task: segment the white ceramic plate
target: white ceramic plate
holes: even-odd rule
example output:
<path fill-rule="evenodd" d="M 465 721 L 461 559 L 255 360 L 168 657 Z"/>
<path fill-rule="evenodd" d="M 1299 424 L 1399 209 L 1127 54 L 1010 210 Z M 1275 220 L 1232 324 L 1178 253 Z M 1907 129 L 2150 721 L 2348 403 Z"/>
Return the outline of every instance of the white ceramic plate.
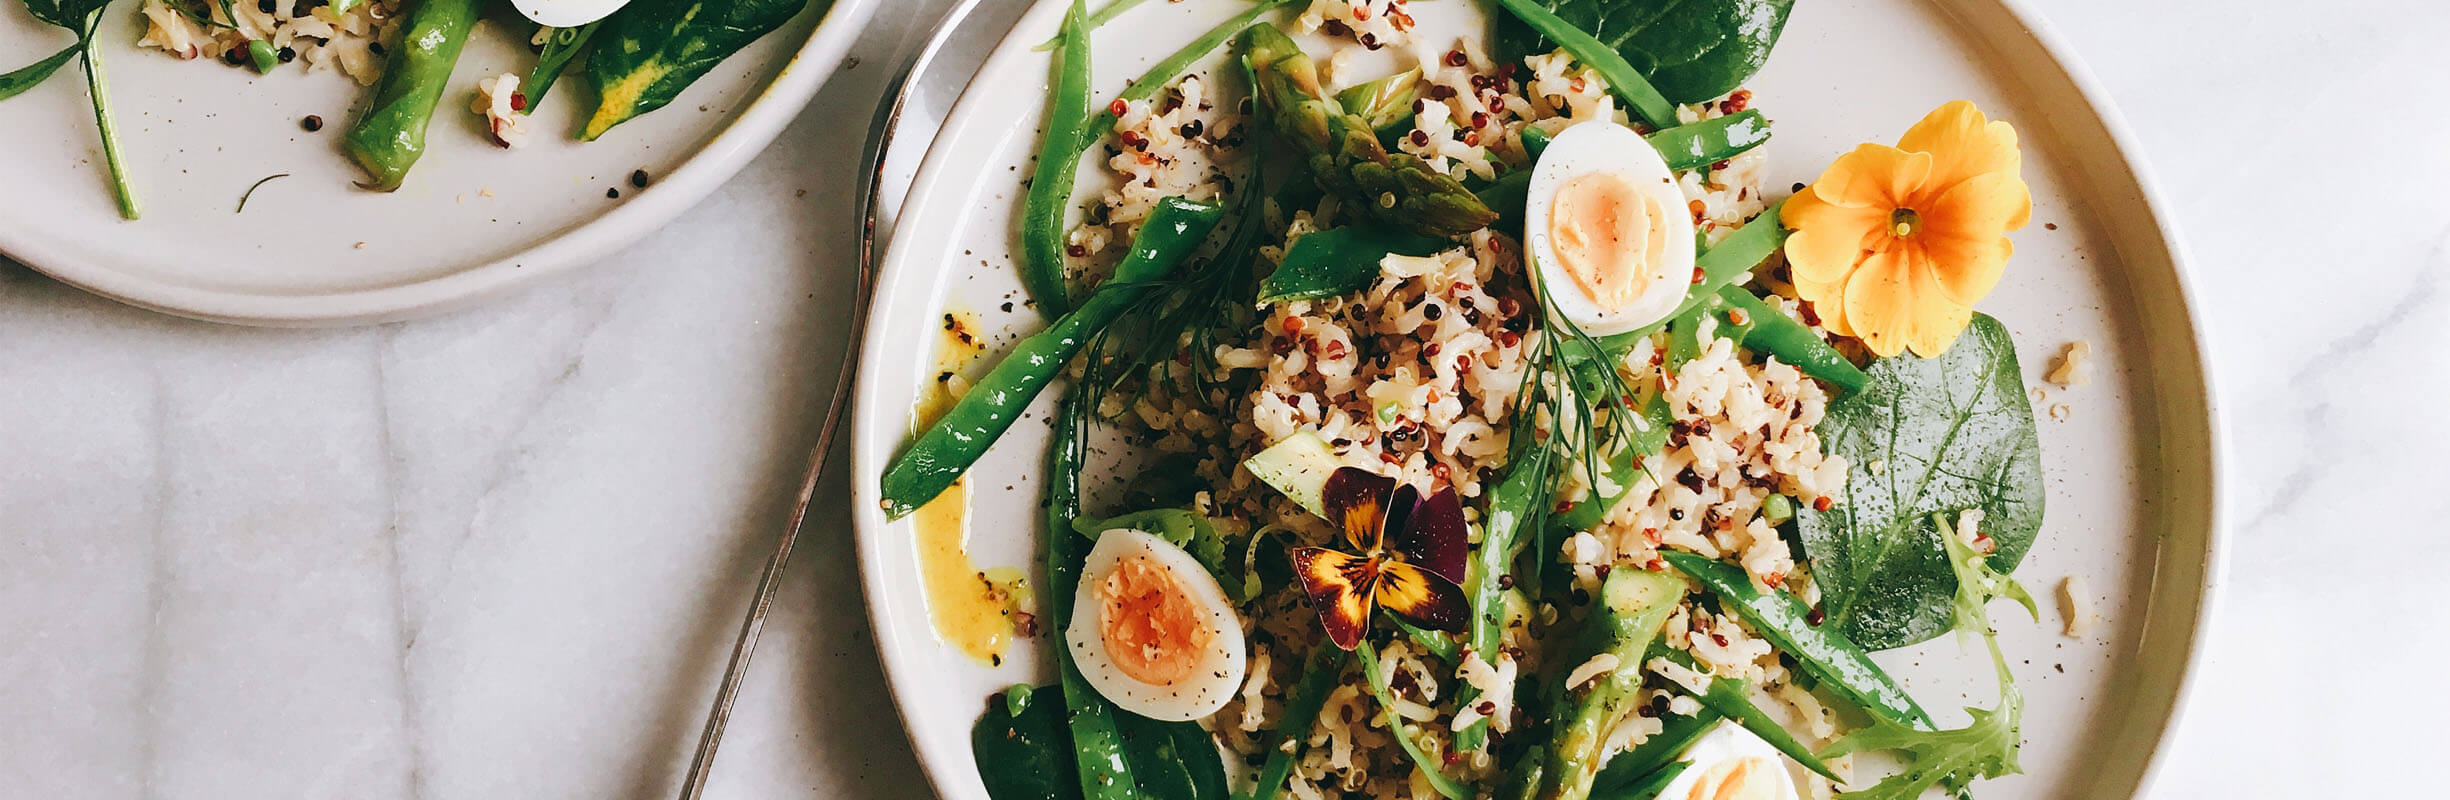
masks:
<path fill-rule="evenodd" d="M 338 146 L 363 91 L 345 77 L 287 67 L 265 76 L 215 63 L 182 61 L 132 44 L 142 32 L 133 3 L 119 3 L 106 15 L 104 60 L 126 160 L 144 210 L 141 221 L 122 221 L 115 210 L 82 81 L 73 67 L 0 108 L 0 253 L 76 286 L 136 305 L 200 319 L 263 325 L 347 324 L 402 319 L 451 309 L 596 260 L 662 225 L 712 191 L 772 140 L 835 71 L 878 0 L 837 0 L 821 12 L 806 12 L 725 62 L 665 108 L 626 123 L 592 144 L 569 138 L 582 113 L 581 75 L 567 75 L 538 108 L 528 146 L 514 152 L 496 148 L 467 106 L 477 80 L 532 65 L 522 29 L 492 19 L 478 24 L 429 131 L 427 153 L 397 193 L 361 191 Z M 69 37 L 30 18 L 20 3 L 0 3 L 0 70 L 59 48 Z M 237 214 L 240 196 L 257 181 L 281 172 L 290 176 L 265 183 Z M 308 134 L 299 122 L 310 114 L 323 117 L 323 131 Z M 652 181 L 643 191 L 628 182 L 642 168 Z"/>
<path fill-rule="evenodd" d="M 1753 81 L 1755 104 L 1776 120 L 1771 187 L 1806 181 L 1856 142 L 1891 141 L 1927 110 L 1961 97 L 2019 125 L 2036 209 L 2004 281 L 1983 307 L 2017 334 L 2028 385 L 2036 385 L 2062 343 L 2083 339 L 2093 345 L 2093 381 L 2037 404 L 2050 504 L 2044 534 L 2017 574 L 2046 601 L 2040 625 L 2002 615 L 2003 642 L 2028 700 L 2022 763 L 2027 774 L 1983 784 L 1983 798 L 2110 798 L 2140 793 L 2180 705 L 2216 579 L 2218 427 L 2178 249 L 2105 96 L 2021 0 L 1827 0 L 1799 4 L 1769 65 Z M 862 367 L 853 481 L 862 566 L 880 651 L 911 737 L 939 793 L 964 800 L 983 797 L 967 738 L 988 694 L 1015 683 L 1048 681 L 1041 645 L 1025 648 L 996 668 L 976 664 L 939 642 L 930 624 L 908 523 L 887 523 L 878 508 L 877 478 L 908 435 L 909 410 L 934 369 L 930 356 L 945 308 L 979 312 L 989 329 L 1034 329 L 1028 310 L 1000 311 L 1021 290 L 1011 266 L 1014 208 L 1042 112 L 1048 58 L 1029 49 L 1056 29 L 1062 3 L 1035 6 L 996 50 L 943 123 L 892 228 Z M 1033 565 L 1048 397 L 976 466 L 970 549 L 981 565 Z M 1107 92 L 1241 4 L 1196 0 L 1144 7 L 1096 39 L 1098 90 Z M 1962 724 L 1958 706 L 1994 704 L 1987 659 L 1947 638 L 1878 656 L 1945 725 Z M 2081 640 L 2062 637 L 2055 599 L 2064 576 L 2087 578 L 2103 622 Z M 1459 7 L 1441 2 L 1414 7 L 1424 24 Z"/>

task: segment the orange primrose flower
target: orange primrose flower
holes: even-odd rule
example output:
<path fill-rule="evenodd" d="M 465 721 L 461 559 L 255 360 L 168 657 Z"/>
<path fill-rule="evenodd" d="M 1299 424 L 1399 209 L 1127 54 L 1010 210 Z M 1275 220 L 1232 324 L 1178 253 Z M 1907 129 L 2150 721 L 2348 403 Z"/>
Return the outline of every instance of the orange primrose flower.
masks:
<path fill-rule="evenodd" d="M 1799 297 L 1810 304 L 1830 332 L 1859 338 L 1872 352 L 1886 358 L 1908 349 L 1925 358 L 1942 354 L 1969 323 L 1974 304 L 1994 288 L 2013 249 L 2005 234 L 2028 224 L 2031 208 L 2030 191 L 2020 175 L 2021 159 L 2015 129 L 2005 121 L 1991 121 L 1969 101 L 1957 100 L 1937 108 L 1906 132 L 1895 148 L 1865 143 L 1834 161 L 1819 179 L 1785 203 L 1780 216 L 1794 232 L 1784 245 Z"/>

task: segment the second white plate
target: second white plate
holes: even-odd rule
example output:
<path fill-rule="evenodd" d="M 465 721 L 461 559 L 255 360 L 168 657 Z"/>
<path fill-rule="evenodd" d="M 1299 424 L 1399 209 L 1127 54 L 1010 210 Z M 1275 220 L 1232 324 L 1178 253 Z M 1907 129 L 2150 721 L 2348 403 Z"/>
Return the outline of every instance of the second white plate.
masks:
<path fill-rule="evenodd" d="M 571 139 L 582 105 L 575 74 L 541 102 L 527 147 L 509 152 L 494 146 L 467 104 L 477 80 L 506 72 L 524 73 L 534 60 L 522 36 L 493 21 L 478 24 L 428 133 L 428 151 L 398 193 L 355 189 L 359 175 L 340 155 L 339 142 L 363 90 L 342 76 L 284 68 L 265 76 L 217 64 L 182 61 L 131 45 L 143 31 L 130 3 L 108 13 L 100 38 L 126 160 L 145 213 L 140 221 L 121 221 L 113 204 L 84 87 L 73 67 L 0 108 L 0 233 L 0 254 L 66 282 L 135 305 L 194 318 L 259 325 L 333 325 L 398 320 L 452 309 L 596 260 L 662 225 L 710 193 L 773 140 L 835 71 L 878 0 L 814 0 L 817 6 L 718 66 L 669 106 L 626 123 L 592 144 Z M 48 53 L 67 43 L 65 33 L 32 20 L 19 3 L 0 4 L 0 54 Z M 299 123 L 312 114 L 326 126 L 310 134 Z M 239 214 L 239 198 L 261 180 L 284 174 L 257 187 Z M 639 170 L 650 180 L 643 190 L 631 183 Z"/>

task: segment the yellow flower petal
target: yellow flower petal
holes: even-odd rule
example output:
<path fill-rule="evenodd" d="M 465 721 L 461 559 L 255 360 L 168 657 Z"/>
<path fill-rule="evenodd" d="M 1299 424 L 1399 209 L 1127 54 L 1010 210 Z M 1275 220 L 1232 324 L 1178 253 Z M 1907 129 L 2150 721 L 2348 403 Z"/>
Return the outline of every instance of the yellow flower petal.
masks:
<path fill-rule="evenodd" d="M 2013 174 L 1991 173 L 1974 177 L 1948 190 L 1923 212 L 1924 230 L 1914 237 L 1930 261 L 1938 289 L 1951 303 L 1970 307 L 1987 295 L 1998 281 L 2014 248 L 2004 234 L 2011 220 L 2029 217 L 2030 195 L 2024 183 Z"/>
<path fill-rule="evenodd" d="M 1884 214 L 1893 209 L 1912 205 L 1910 201 L 1923 187 L 1932 169 L 1933 157 L 1930 153 L 1913 152 L 1867 143 L 1836 159 L 1811 188 L 1820 200 L 1832 205 L 1862 209 L 1877 209 Z"/>
<path fill-rule="evenodd" d="M 1820 200 L 1811 186 L 1787 200 L 1780 213 L 1782 223 L 1796 232 L 1786 240 L 1785 249 L 1791 268 L 1798 282 L 1809 280 L 1824 283 L 1837 283 L 1876 242 L 1878 235 L 1887 224 L 1889 210 L 1876 208 L 1837 206 Z"/>
<path fill-rule="evenodd" d="M 2012 125 L 2003 121 L 1991 121 L 1969 101 L 1956 100 L 1937 108 L 1907 131 L 1899 141 L 1898 149 L 1931 155 L 1933 163 L 1926 177 L 1927 186 L 1936 191 L 1943 191 L 1978 175 L 1996 172 L 2017 173 L 2021 165 L 2017 134 Z M 2024 221 L 2018 220 L 2014 226 L 2021 227 Z"/>
<path fill-rule="evenodd" d="M 1846 283 L 1842 301 L 1851 327 L 1868 348 L 1881 357 L 1893 356 L 1911 347 L 1920 355 L 1933 356 L 1943 351 L 1970 321 L 1970 307 L 1953 304 L 1940 294 L 1927 259 L 1916 247 L 1886 249 L 1866 258 Z"/>

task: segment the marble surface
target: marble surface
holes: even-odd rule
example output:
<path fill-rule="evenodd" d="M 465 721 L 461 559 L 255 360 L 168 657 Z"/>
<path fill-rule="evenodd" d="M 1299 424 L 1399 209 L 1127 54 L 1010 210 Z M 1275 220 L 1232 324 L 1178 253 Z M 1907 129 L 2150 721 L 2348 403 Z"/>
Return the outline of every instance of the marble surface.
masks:
<path fill-rule="evenodd" d="M 893 61 L 938 2 L 880 16 L 816 106 L 736 181 L 671 226 L 598 269 L 482 308 L 431 320 L 344 331 L 261 331 L 186 322 L 112 305 L 0 260 L 0 796 L 102 798 L 665 798 L 677 782 L 752 579 L 801 471 L 837 361 L 855 227 L 847 211 L 856 142 Z M 2192 251 L 2230 434 L 2229 577 L 2194 703 L 2169 753 L 2160 798 L 2354 796 L 2433 786 L 2431 737 L 2450 704 L 2428 681 L 2450 657 L 2450 613 L 2432 573 L 2450 554 L 2450 494 L 2438 490 L 2450 426 L 2437 412 L 2450 380 L 2450 147 L 2448 5 L 2367 0 L 2311 5 L 2270 0 L 2055 0 L 2043 11 L 2077 47 L 2125 111 Z M 881 686 L 838 499 L 813 519 L 712 782 L 710 797 L 909 797 L 926 791 Z"/>

